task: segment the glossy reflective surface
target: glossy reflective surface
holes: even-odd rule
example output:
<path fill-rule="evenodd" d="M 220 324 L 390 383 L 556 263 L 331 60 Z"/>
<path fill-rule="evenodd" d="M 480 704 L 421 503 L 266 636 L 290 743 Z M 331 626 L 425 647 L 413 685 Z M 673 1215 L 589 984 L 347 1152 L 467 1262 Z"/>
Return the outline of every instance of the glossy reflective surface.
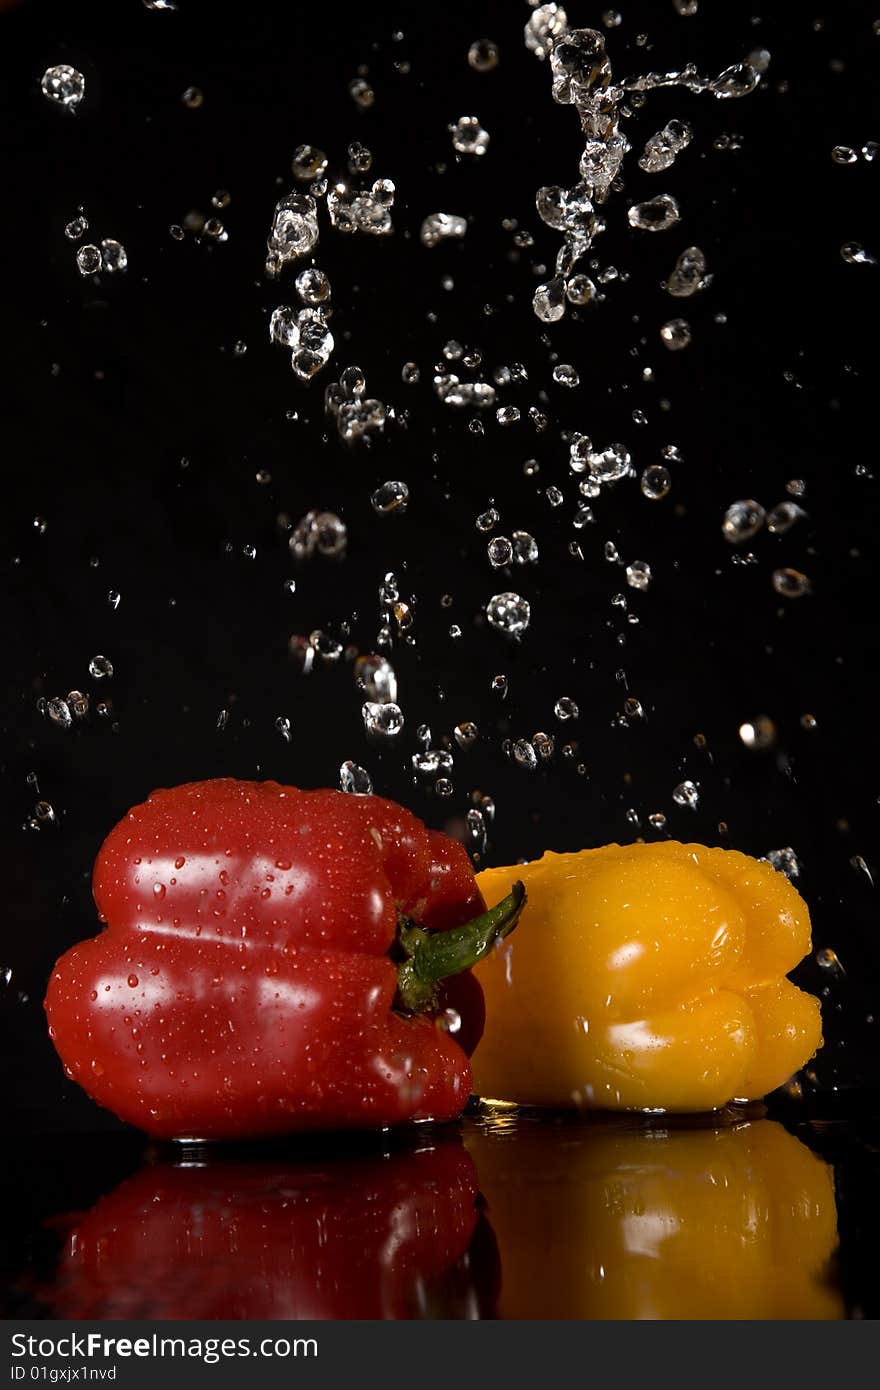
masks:
<path fill-rule="evenodd" d="M 778 1123 L 766 1120 L 697 1129 L 608 1124 L 547 1130 L 545 1122 L 511 1119 L 509 1130 L 499 1121 L 467 1134 L 466 1143 L 476 1161 L 502 1257 L 503 1277 L 498 1314 L 506 1318 L 653 1319 L 841 1318 L 845 1305 L 828 1275 L 838 1242 L 832 1169 Z"/>
<path fill-rule="evenodd" d="M 874 1315 L 877 1297 L 869 1256 L 878 1164 L 871 1126 L 836 1120 L 784 1124 L 757 1114 L 664 1122 L 662 1117 L 558 1117 L 497 1110 L 469 1115 L 458 1127 L 421 1127 L 402 1135 L 322 1140 L 271 1148 L 181 1149 L 144 1146 L 136 1136 L 106 1136 L 71 1143 L 67 1152 L 22 1154 L 9 1171 L 20 1201 L 7 1197 L 9 1314 L 89 1319 L 109 1318 L 828 1319 Z"/>

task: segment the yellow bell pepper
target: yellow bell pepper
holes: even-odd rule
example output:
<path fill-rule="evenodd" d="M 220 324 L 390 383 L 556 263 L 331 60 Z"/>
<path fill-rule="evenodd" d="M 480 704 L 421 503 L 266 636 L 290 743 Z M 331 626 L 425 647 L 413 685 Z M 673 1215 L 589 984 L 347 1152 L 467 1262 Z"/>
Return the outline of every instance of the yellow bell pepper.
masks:
<path fill-rule="evenodd" d="M 559 1127 L 505 1117 L 485 1125 L 468 1125 L 464 1140 L 475 1162 L 502 1264 L 498 1316 L 511 1319 L 836 1319 L 846 1316 L 842 1298 L 826 1277 L 837 1242 L 833 1170 L 779 1124 L 764 1120 L 726 1128 L 646 1130 L 621 1117 Z"/>
<path fill-rule="evenodd" d="M 544 1106 L 689 1111 L 711 1110 L 733 1099 L 757 1099 L 782 1084 L 822 1045 L 819 1002 L 784 978 L 811 948 L 808 908 L 788 879 L 769 865 L 735 851 L 667 842 L 606 847 L 569 854 L 550 853 L 533 863 L 483 871 L 477 879 L 489 907 L 506 895 L 513 877 L 524 881 L 528 899 L 519 928 L 476 969 L 486 998 L 487 1029 L 473 1059 L 474 1090 L 484 1097 Z"/>

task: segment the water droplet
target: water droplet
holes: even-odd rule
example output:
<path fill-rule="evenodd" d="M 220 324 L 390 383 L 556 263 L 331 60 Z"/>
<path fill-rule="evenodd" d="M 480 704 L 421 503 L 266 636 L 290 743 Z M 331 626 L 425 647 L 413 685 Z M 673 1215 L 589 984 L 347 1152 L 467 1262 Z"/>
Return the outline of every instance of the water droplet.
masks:
<path fill-rule="evenodd" d="M 842 245 L 840 253 L 843 260 L 849 264 L 877 264 L 876 258 L 860 244 L 855 242 L 850 242 Z"/>
<path fill-rule="evenodd" d="M 512 533 L 511 541 L 512 555 L 514 562 L 520 565 L 536 563 L 539 557 L 539 548 L 533 536 L 527 532 L 517 530 Z"/>
<path fill-rule="evenodd" d="M 328 362 L 335 345 L 323 308 L 304 307 L 297 312 L 295 320 L 295 338 L 291 363 L 294 372 L 302 380 L 308 380 Z"/>
<path fill-rule="evenodd" d="M 67 702 L 58 697 L 47 700 L 46 711 L 49 718 L 53 723 L 62 728 L 69 728 L 72 723 L 72 716 Z"/>
<path fill-rule="evenodd" d="M 457 153 L 464 155 L 483 156 L 488 148 L 490 139 L 489 135 L 482 127 L 478 118 L 474 116 L 463 116 L 448 127 L 451 134 L 453 147 Z"/>
<path fill-rule="evenodd" d="M 78 249 L 76 255 L 76 263 L 81 274 L 85 276 L 97 274 L 101 268 L 101 252 L 98 247 L 88 243 Z"/>
<path fill-rule="evenodd" d="M 114 668 L 112 663 L 108 657 L 99 654 L 93 657 L 89 663 L 89 673 L 95 679 L 111 679 L 114 673 Z"/>
<path fill-rule="evenodd" d="M 645 591 L 649 588 L 652 578 L 652 573 L 650 565 L 646 561 L 636 560 L 626 566 L 625 574 L 628 585 L 636 590 Z"/>
<path fill-rule="evenodd" d="M 577 703 L 571 698 L 566 696 L 562 696 L 555 702 L 554 709 L 554 713 L 557 719 L 561 722 L 565 722 L 578 719 L 579 715 L 579 709 Z"/>
<path fill-rule="evenodd" d="M 872 888 L 874 887 L 874 881 L 868 865 L 865 860 L 861 855 L 855 855 L 850 858 L 849 863 L 852 868 L 866 876 Z"/>
<path fill-rule="evenodd" d="M 372 152 L 360 142 L 354 141 L 347 146 L 347 159 L 349 172 L 354 175 L 367 173 L 371 169 L 373 161 Z"/>
<path fill-rule="evenodd" d="M 397 679 L 392 666 L 386 658 L 376 655 L 366 655 L 357 658 L 354 669 L 355 681 L 369 701 L 380 704 L 385 703 L 397 703 Z"/>
<path fill-rule="evenodd" d="M 323 303 L 330 298 L 331 290 L 330 282 L 325 274 L 319 269 L 315 267 L 310 267 L 300 272 L 295 281 L 295 286 L 300 299 L 306 304 L 313 306 Z M 294 346 L 293 342 L 288 344 L 290 346 Z"/>
<path fill-rule="evenodd" d="M 655 464 L 647 467 L 641 475 L 640 486 L 643 495 L 650 500 L 661 500 L 669 494 L 671 487 L 671 477 L 669 471 L 662 465 Z"/>
<path fill-rule="evenodd" d="M 568 363 L 560 363 L 555 366 L 552 373 L 553 379 L 556 383 L 570 388 L 574 388 L 580 385 L 580 378 L 576 369 Z"/>
<path fill-rule="evenodd" d="M 406 483 L 399 481 L 386 481 L 372 493 L 371 498 L 372 507 L 377 514 L 383 515 L 394 514 L 401 515 L 406 512 L 409 500 L 409 489 Z"/>
<path fill-rule="evenodd" d="M 699 793 L 697 785 L 693 781 L 685 780 L 674 788 L 672 794 L 673 800 L 679 805 L 696 811 L 699 800 Z"/>
<path fill-rule="evenodd" d="M 41 80 L 41 89 L 45 97 L 52 102 L 72 111 L 76 109 L 83 99 L 85 91 L 85 79 L 82 73 L 66 63 L 47 68 Z"/>
<path fill-rule="evenodd" d="M 795 878 L 799 876 L 802 867 L 795 852 L 790 846 L 778 849 L 768 851 L 764 858 L 773 868 L 791 878 Z"/>
<path fill-rule="evenodd" d="M 811 583 L 807 576 L 795 569 L 786 567 L 775 570 L 772 576 L 772 584 L 776 593 L 783 597 L 791 599 L 808 595 L 811 591 Z"/>
<path fill-rule="evenodd" d="M 375 93 L 368 81 L 362 77 L 358 77 L 349 82 L 348 89 L 349 94 L 355 105 L 362 110 L 366 110 L 373 106 L 375 99 Z"/>
<path fill-rule="evenodd" d="M 706 259 L 700 247 L 691 246 L 681 252 L 665 285 L 667 292 L 674 297 L 686 298 L 691 296 L 705 288 L 711 281 L 712 277 L 706 274 Z"/>
<path fill-rule="evenodd" d="M 425 247 L 432 248 L 446 240 L 463 238 L 467 231 L 467 223 L 464 217 L 452 214 L 439 212 L 431 214 L 423 220 L 420 231 L 420 240 Z"/>
<path fill-rule="evenodd" d="M 555 40 L 559 38 L 565 33 L 567 26 L 567 15 L 562 6 L 556 3 L 548 3 L 536 7 L 526 23 L 524 36 L 526 47 L 542 59 L 547 58 Z"/>
<path fill-rule="evenodd" d="M 328 163 L 327 155 L 319 148 L 306 144 L 302 144 L 295 149 L 292 157 L 291 166 L 292 174 L 297 181 L 306 183 L 322 177 L 326 171 Z"/>
<path fill-rule="evenodd" d="M 842 975 L 846 973 L 835 951 L 829 947 L 816 950 L 814 958 L 822 970 L 833 971 Z"/>
<path fill-rule="evenodd" d="M 202 90 L 195 86 L 190 86 L 183 91 L 181 98 L 182 102 L 187 108 L 192 110 L 199 109 L 204 103 L 204 94 Z"/>
<path fill-rule="evenodd" d="M 671 120 L 664 128 L 648 139 L 643 153 L 638 160 L 639 167 L 644 171 L 650 173 L 660 172 L 670 167 L 680 152 L 690 144 L 693 133 L 691 128 L 687 123 L 677 120 Z"/>
<path fill-rule="evenodd" d="M 478 739 L 479 733 L 477 725 L 469 721 L 465 721 L 455 726 L 454 735 L 456 742 L 461 749 L 466 750 L 472 747 Z"/>
<path fill-rule="evenodd" d="M 130 988 L 135 988 L 139 985 L 139 980 L 137 975 L 132 973 L 127 978 L 127 983 Z"/>
<path fill-rule="evenodd" d="M 729 543 L 737 545 L 752 538 L 764 525 L 766 514 L 763 506 L 752 498 L 734 502 L 725 512 L 722 522 L 722 533 Z"/>
<path fill-rule="evenodd" d="M 488 603 L 486 611 L 489 622 L 506 636 L 519 637 L 529 626 L 531 611 L 529 603 L 519 595 L 513 592 L 505 592 L 493 596 Z"/>
<path fill-rule="evenodd" d="M 128 269 L 128 254 L 121 242 L 116 242 L 111 238 L 105 238 L 101 244 L 101 270 L 107 275 L 116 275 L 123 271 Z"/>
<path fill-rule="evenodd" d="M 341 518 L 330 512 L 310 511 L 297 523 L 292 532 L 288 544 L 293 555 L 300 561 L 309 559 L 316 553 L 329 558 L 337 558 L 343 554 L 347 546 L 347 528 Z"/>
<path fill-rule="evenodd" d="M 785 534 L 800 519 L 805 517 L 806 513 L 793 502 L 782 502 L 770 510 L 766 516 L 766 528 L 771 534 L 778 535 Z"/>
<path fill-rule="evenodd" d="M 493 507 L 488 509 L 477 517 L 475 523 L 477 530 L 485 533 L 491 530 L 498 522 L 500 518 L 498 511 Z"/>
<path fill-rule="evenodd" d="M 762 715 L 751 721 L 744 723 L 739 727 L 739 736 L 743 744 L 751 750 L 762 751 L 772 748 L 776 743 L 777 731 L 774 722 L 767 715 Z"/>
<path fill-rule="evenodd" d="M 370 735 L 382 737 L 394 737 L 400 733 L 404 725 L 404 716 L 399 706 L 394 702 L 380 703 L 368 701 L 362 706 L 362 713 L 366 730 Z"/>
<path fill-rule="evenodd" d="M 340 438 L 347 444 L 352 445 L 372 434 L 383 432 L 388 414 L 387 408 L 381 401 L 371 398 L 364 398 L 365 380 L 362 372 L 356 366 L 343 370 L 339 382 L 331 383 L 325 391 L 325 411 L 335 418 Z"/>
<path fill-rule="evenodd" d="M 320 659 L 328 663 L 339 661 L 343 653 L 342 643 L 325 632 L 319 629 L 311 632 L 308 639 L 308 646 Z M 291 643 L 297 640 L 292 638 Z"/>
<path fill-rule="evenodd" d="M 488 542 L 487 552 L 490 563 L 493 568 L 501 568 L 511 563 L 513 552 L 512 542 L 506 537 L 498 536 Z"/>
<path fill-rule="evenodd" d="M 467 59 L 471 68 L 477 72 L 483 73 L 493 70 L 499 63 L 499 51 L 497 46 L 492 40 L 482 39 L 472 42 L 468 50 Z"/>
<path fill-rule="evenodd" d="M 732 65 L 726 69 L 716 78 L 707 84 L 707 88 L 719 99 L 738 99 L 753 92 L 760 79 L 760 74 L 747 62 Z"/>
<path fill-rule="evenodd" d="M 544 762 L 549 762 L 553 757 L 555 753 L 555 740 L 553 736 L 542 731 L 538 731 L 533 735 L 532 744 L 540 760 Z"/>
<path fill-rule="evenodd" d="M 565 280 L 559 276 L 546 283 L 539 285 L 533 296 L 533 306 L 536 316 L 543 322 L 555 322 L 562 318 L 565 312 Z"/>
<path fill-rule="evenodd" d="M 529 771 L 536 770 L 538 763 L 537 754 L 534 747 L 530 741 L 525 739 L 519 739 L 514 741 L 511 747 L 512 756 L 517 765 Z"/>
<path fill-rule="evenodd" d="M 603 451 L 590 448 L 587 458 L 590 476 L 595 483 L 602 485 L 615 483 L 631 475 L 632 471 L 632 458 L 625 445 L 618 443 L 607 446 Z"/>
<path fill-rule="evenodd" d="M 81 720 L 87 716 L 89 709 L 89 696 L 80 691 L 76 690 L 72 690 L 67 694 L 66 701 L 74 717 Z"/>
<path fill-rule="evenodd" d="M 313 197 L 307 194 L 291 192 L 277 202 L 267 243 L 266 274 L 276 276 L 285 263 L 311 253 L 318 241 L 319 233 L 317 218 L 317 206 Z"/>
<path fill-rule="evenodd" d="M 64 232 L 65 236 L 68 240 L 75 241 L 82 237 L 89 228 L 88 220 L 83 216 L 77 216 L 65 225 Z"/>
<path fill-rule="evenodd" d="M 372 782 L 368 772 L 361 766 L 350 760 L 345 760 L 339 770 L 339 784 L 342 792 L 360 795 L 370 795 L 373 790 Z"/>
<path fill-rule="evenodd" d="M 676 318 L 666 322 L 660 329 L 660 338 L 666 348 L 671 351 L 679 351 L 689 346 L 692 340 L 692 331 L 688 322 L 681 318 Z"/>
<path fill-rule="evenodd" d="M 678 202 L 670 195 L 662 194 L 650 200 L 631 206 L 627 214 L 628 222 L 633 228 L 654 232 L 664 231 L 675 225 L 681 218 Z"/>
<path fill-rule="evenodd" d="M 571 277 L 565 284 L 565 294 L 570 303 L 581 306 L 591 303 L 596 299 L 597 291 L 594 282 L 584 274 L 578 274 Z"/>
<path fill-rule="evenodd" d="M 856 152 L 852 147 L 841 145 L 837 145 L 832 148 L 831 153 L 831 157 L 834 162 L 842 165 L 853 164 L 857 162 L 858 156 Z"/>
<path fill-rule="evenodd" d="M 297 310 L 285 305 L 276 307 L 271 316 L 269 329 L 270 341 L 274 344 L 292 349 L 298 345 L 299 334 L 296 323 Z"/>
<path fill-rule="evenodd" d="M 552 74 L 552 96 L 558 103 L 575 105 L 579 110 L 586 106 L 594 91 L 603 91 L 607 86 L 612 73 L 605 49 L 605 39 L 597 30 L 581 28 L 554 34 L 549 54 Z M 560 17 L 558 9 L 555 18 Z"/>
<path fill-rule="evenodd" d="M 449 772 L 453 766 L 453 755 L 445 750 L 428 748 L 422 752 L 414 754 L 411 759 L 412 766 L 417 775 L 435 776 L 440 772 Z"/>

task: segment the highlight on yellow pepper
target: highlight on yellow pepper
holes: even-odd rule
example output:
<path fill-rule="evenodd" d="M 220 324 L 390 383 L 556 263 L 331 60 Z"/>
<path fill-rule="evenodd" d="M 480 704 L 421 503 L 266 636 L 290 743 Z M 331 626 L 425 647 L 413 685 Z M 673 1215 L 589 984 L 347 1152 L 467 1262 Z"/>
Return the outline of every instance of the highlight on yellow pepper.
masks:
<path fill-rule="evenodd" d="M 482 1097 L 542 1106 L 698 1112 L 717 1108 L 734 1099 L 758 1099 L 782 1084 L 809 1060 L 822 1043 L 819 1002 L 784 978 L 812 947 L 808 908 L 788 879 L 768 864 L 735 851 L 671 842 L 606 847 L 567 854 L 546 853 L 533 863 L 483 871 L 477 879 L 489 907 L 507 894 L 512 876 L 525 882 L 527 902 L 520 925 L 476 970 L 486 999 L 486 1031 L 472 1061 L 475 1091 Z"/>
<path fill-rule="evenodd" d="M 827 1277 L 837 1243 L 833 1170 L 780 1125 L 766 1119 L 725 1128 L 649 1130 L 621 1117 L 566 1128 L 564 1143 L 541 1122 L 502 1117 L 485 1127 L 469 1126 L 464 1140 L 475 1162 L 502 1264 L 498 1316 L 509 1319 L 843 1319 L 844 1302 Z"/>

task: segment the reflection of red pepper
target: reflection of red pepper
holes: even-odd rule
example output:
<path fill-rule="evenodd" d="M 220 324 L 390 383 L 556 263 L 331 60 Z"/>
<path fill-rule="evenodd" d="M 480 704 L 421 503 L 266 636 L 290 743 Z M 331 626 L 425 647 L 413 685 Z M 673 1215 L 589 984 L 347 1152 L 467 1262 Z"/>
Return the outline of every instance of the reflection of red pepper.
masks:
<path fill-rule="evenodd" d="M 425 1150 L 317 1161 L 221 1161 L 182 1166 L 166 1163 L 143 1169 L 102 1199 L 71 1231 L 52 1288 L 40 1291 L 54 1316 L 72 1319 L 354 1319 L 480 1316 L 497 1274 L 488 1253 L 483 1260 L 463 1260 L 478 1224 L 476 1172 L 458 1140 Z"/>
<path fill-rule="evenodd" d="M 446 1120 L 459 1113 L 471 1088 L 467 1056 L 482 1032 L 482 997 L 478 984 L 464 971 L 514 925 L 523 901 L 521 889 L 487 915 L 463 847 L 426 827 L 403 808 L 380 798 L 220 779 L 156 792 L 112 830 L 94 866 L 94 895 L 107 931 L 65 953 L 53 972 L 46 1001 L 50 1032 L 67 1070 L 100 1104 L 157 1137 L 234 1138 L 317 1128 L 378 1127 L 429 1117 Z M 452 1036 L 459 1015 L 461 1044 Z"/>

